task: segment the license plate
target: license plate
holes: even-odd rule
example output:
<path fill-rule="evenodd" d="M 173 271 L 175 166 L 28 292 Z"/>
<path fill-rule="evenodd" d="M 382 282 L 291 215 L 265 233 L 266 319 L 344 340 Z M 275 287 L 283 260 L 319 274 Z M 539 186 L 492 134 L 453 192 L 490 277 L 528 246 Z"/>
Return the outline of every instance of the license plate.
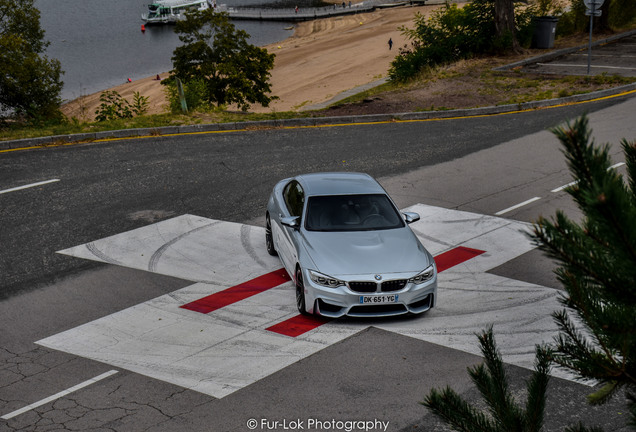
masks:
<path fill-rule="evenodd" d="M 398 300 L 398 295 L 377 295 L 373 296 L 359 296 L 359 304 L 381 304 L 396 303 Z"/>

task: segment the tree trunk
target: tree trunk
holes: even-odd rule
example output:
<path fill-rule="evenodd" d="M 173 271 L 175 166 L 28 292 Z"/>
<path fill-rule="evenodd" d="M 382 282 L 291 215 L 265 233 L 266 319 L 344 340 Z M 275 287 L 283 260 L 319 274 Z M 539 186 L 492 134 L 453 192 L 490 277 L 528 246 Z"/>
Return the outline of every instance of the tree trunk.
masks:
<path fill-rule="evenodd" d="M 609 18 L 610 0 L 605 0 L 601 8 L 601 17 L 595 19 L 594 26 L 594 30 L 598 30 L 600 32 L 611 32 L 611 29 L 609 25 Z"/>
<path fill-rule="evenodd" d="M 520 47 L 515 34 L 515 24 L 514 5 L 513 0 L 495 0 L 495 24 L 496 34 L 498 38 L 502 38 L 511 37 L 512 51 L 519 52 Z"/>

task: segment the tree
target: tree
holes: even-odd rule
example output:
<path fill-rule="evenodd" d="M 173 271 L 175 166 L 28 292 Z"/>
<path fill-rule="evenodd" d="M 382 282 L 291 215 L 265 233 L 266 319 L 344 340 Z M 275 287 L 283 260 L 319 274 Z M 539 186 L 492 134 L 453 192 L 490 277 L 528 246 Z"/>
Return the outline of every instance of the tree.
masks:
<path fill-rule="evenodd" d="M 494 5 L 494 12 L 496 35 L 499 40 L 508 40 L 513 51 L 517 52 L 520 48 L 520 45 L 515 36 L 515 21 L 514 0 L 495 0 Z"/>
<path fill-rule="evenodd" d="M 272 91 L 269 83 L 270 71 L 273 66 L 275 55 L 248 43 L 249 36 L 245 31 L 236 29 L 226 13 L 219 13 L 211 9 L 187 14 L 187 18 L 177 23 L 175 30 L 184 44 L 174 50 L 172 59 L 174 68 L 170 76 L 172 82 L 174 78 L 179 78 L 187 86 L 190 81 L 204 80 L 204 100 L 221 105 L 236 103 L 243 110 L 247 110 L 255 102 L 267 107 L 274 98 L 267 95 Z"/>
<path fill-rule="evenodd" d="M 524 407 L 517 405 L 509 389 L 509 385 L 502 358 L 497 348 L 491 327 L 478 336 L 485 363 L 468 369 L 471 378 L 483 397 L 490 412 L 490 417 L 484 414 L 473 406 L 464 401 L 457 393 L 448 387 L 441 391 L 433 389 L 422 404 L 428 407 L 438 416 L 446 421 L 458 431 L 467 432 L 539 432 L 543 426 L 547 387 L 549 379 L 550 360 L 549 350 L 544 347 L 536 347 L 535 371 L 527 383 L 528 398 Z"/>
<path fill-rule="evenodd" d="M 62 73 L 59 61 L 55 59 L 48 59 L 43 53 L 49 44 L 44 38 L 44 32 L 40 26 L 40 14 L 33 4 L 33 0 L 0 0 L 0 63 L 2 67 L 0 74 L 0 111 L 13 111 L 18 114 L 30 117 L 50 117 L 59 114 L 59 107 L 61 103 L 60 94 L 63 84 L 60 78 Z"/>
<path fill-rule="evenodd" d="M 636 17 L 636 2 L 633 0 L 605 0 L 601 8 L 601 17 L 594 18 L 593 29 L 595 34 L 617 31 L 622 31 L 629 28 L 630 25 Z M 578 32 L 589 33 L 590 17 L 585 15 L 586 7 L 583 0 L 571 0 L 568 8 L 563 10 L 559 18 L 559 23 L 557 27 L 557 35 L 566 35 Z M 549 1 L 547 0 L 538 0 L 541 1 Z"/>
<path fill-rule="evenodd" d="M 599 380 L 604 386 L 588 398 L 593 403 L 604 403 L 621 388 L 627 389 L 630 402 L 631 424 L 636 427 L 636 397 L 633 392 L 636 388 L 636 141 L 630 142 L 624 139 L 621 143 L 626 158 L 627 182 L 611 167 L 608 145 L 597 147 L 591 138 L 588 121 L 585 115 L 568 127 L 555 129 L 555 133 L 563 145 L 568 164 L 576 183 L 567 190 L 583 214 L 581 223 L 574 222 L 560 211 L 550 221 L 542 217 L 534 226 L 533 238 L 541 249 L 560 263 L 557 274 L 567 293 L 560 301 L 566 308 L 553 314 L 560 331 L 553 356 L 555 362 L 577 374 L 580 378 Z M 582 330 L 575 324 L 580 323 Z"/>
<path fill-rule="evenodd" d="M 392 81 L 406 81 L 414 77 L 421 70 L 484 54 L 499 53 L 530 43 L 531 37 L 531 18 L 533 8 L 529 7 L 515 9 L 512 0 L 473 0 L 460 8 L 454 3 L 447 2 L 443 7 L 428 16 L 416 13 L 413 28 L 401 27 L 400 31 L 411 40 L 411 47 L 406 46 L 393 61 L 388 75 Z"/>
<path fill-rule="evenodd" d="M 552 130 L 562 143 L 575 182 L 566 191 L 573 197 L 583 216 L 580 224 L 571 220 L 560 210 L 552 220 L 542 218 L 534 225 L 532 237 L 540 248 L 560 263 L 557 274 L 567 293 L 560 300 L 566 308 L 553 314 L 560 331 L 552 347 L 537 348 L 534 374 L 528 385 L 528 400 L 526 410 L 522 411 L 510 398 L 501 358 L 496 349 L 491 329 L 479 337 L 489 373 L 480 368 L 468 370 L 486 401 L 491 414 L 489 418 L 465 402 L 449 388 L 441 392 L 432 389 L 424 404 L 458 430 L 467 432 L 480 431 L 539 431 L 541 427 L 549 362 L 553 362 L 575 373 L 579 378 L 599 380 L 603 387 L 587 398 L 592 403 L 604 403 L 621 388 L 627 388 L 630 414 L 630 425 L 636 429 L 636 342 L 636 142 L 622 141 L 628 176 L 627 182 L 612 168 L 608 144 L 598 148 L 592 140 L 587 118 L 583 116 L 567 127 Z M 589 428 L 579 424 L 566 429 L 567 432 L 603 432 L 600 428 Z"/>

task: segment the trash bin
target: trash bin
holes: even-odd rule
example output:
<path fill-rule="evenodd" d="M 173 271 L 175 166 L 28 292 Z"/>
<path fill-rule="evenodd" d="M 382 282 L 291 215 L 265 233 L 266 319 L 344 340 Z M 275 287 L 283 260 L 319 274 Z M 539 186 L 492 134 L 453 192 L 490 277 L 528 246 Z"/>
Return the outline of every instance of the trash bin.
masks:
<path fill-rule="evenodd" d="M 554 44 L 555 35 L 558 18 L 550 16 L 535 17 L 535 27 L 532 46 L 539 49 L 546 49 L 553 48 Z"/>

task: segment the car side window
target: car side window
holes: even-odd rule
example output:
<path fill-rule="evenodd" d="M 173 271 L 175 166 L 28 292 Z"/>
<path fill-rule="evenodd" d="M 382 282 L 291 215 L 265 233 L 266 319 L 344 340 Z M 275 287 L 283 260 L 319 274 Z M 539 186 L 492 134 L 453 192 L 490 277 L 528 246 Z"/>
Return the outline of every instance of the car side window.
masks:
<path fill-rule="evenodd" d="M 298 182 L 294 180 L 285 186 L 283 193 L 284 198 L 286 206 L 291 216 L 301 216 L 304 204 L 304 192 L 301 186 Z"/>

